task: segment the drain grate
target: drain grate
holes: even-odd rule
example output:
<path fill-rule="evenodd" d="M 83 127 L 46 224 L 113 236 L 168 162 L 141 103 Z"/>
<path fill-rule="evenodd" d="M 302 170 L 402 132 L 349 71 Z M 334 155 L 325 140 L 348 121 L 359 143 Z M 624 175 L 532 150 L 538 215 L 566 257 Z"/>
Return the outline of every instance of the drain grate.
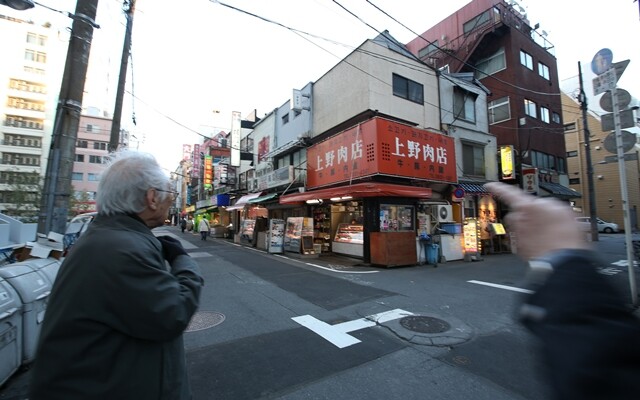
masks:
<path fill-rule="evenodd" d="M 193 315 L 191 320 L 185 332 L 192 332 L 207 329 L 215 326 L 221 324 L 225 320 L 225 316 L 223 314 L 216 312 L 203 311 L 201 312 L 197 312 Z"/>
<path fill-rule="evenodd" d="M 408 316 L 400 319 L 401 326 L 407 329 L 415 332 L 424 333 L 440 333 L 448 331 L 451 327 L 450 324 L 443 320 L 436 318 L 424 316 Z"/>

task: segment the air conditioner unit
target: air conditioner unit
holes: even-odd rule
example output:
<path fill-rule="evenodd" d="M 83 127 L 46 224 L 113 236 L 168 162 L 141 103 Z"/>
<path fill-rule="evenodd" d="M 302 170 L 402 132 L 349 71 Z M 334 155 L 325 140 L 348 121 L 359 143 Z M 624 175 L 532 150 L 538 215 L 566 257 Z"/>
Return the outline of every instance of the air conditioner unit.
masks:
<path fill-rule="evenodd" d="M 452 205 L 433 205 L 431 212 L 433 220 L 439 223 L 444 222 L 452 222 L 453 220 L 452 209 Z"/>

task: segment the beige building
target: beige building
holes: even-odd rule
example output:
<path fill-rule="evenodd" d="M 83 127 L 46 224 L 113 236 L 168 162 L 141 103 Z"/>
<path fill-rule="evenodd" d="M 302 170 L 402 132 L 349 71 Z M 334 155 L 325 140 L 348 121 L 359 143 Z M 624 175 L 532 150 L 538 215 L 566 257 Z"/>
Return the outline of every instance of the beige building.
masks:
<path fill-rule="evenodd" d="M 0 54 L 2 54 L 2 66 L 0 70 L 0 112 L 2 119 L 0 126 L 0 210 L 19 214 L 17 204 L 27 202 L 31 204 L 39 203 L 38 185 L 46 170 L 47 156 L 50 145 L 57 100 L 67 46 L 65 39 L 66 32 L 54 28 L 49 24 L 23 20 L 12 16 L 10 9 L 3 7 L 0 11 L 0 37 L 12 39 L 0 41 Z"/>
<path fill-rule="evenodd" d="M 617 223 L 622 230 L 624 227 L 623 207 L 618 162 L 606 162 L 606 157 L 616 156 L 605 148 L 605 139 L 611 132 L 602 132 L 600 119 L 596 114 L 589 112 L 587 118 L 587 124 L 590 135 L 591 160 L 593 167 L 593 175 L 596 210 L 596 215 L 605 221 Z M 570 186 L 582 194 L 582 198 L 574 199 L 573 204 L 577 215 L 590 216 L 589 192 L 585 146 L 584 126 L 580 104 L 575 100 L 566 94 L 562 93 L 562 101 L 568 171 Z M 639 146 L 637 145 L 626 154 L 636 153 L 635 160 L 625 161 L 628 198 L 632 229 L 636 230 L 638 226 L 638 209 L 640 205 L 640 165 L 638 159 Z"/>

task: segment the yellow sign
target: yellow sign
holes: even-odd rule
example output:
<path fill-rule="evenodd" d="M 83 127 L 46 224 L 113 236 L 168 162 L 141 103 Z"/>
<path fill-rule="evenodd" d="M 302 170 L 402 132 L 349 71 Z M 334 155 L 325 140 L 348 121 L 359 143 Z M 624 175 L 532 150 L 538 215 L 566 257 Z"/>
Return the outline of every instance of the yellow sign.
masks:
<path fill-rule="evenodd" d="M 503 146 L 500 148 L 502 179 L 515 179 L 514 168 L 514 153 L 513 146 Z"/>
<path fill-rule="evenodd" d="M 500 223 L 492 223 L 491 225 L 493 230 L 494 230 L 495 235 L 505 235 L 506 233 L 504 226 Z"/>

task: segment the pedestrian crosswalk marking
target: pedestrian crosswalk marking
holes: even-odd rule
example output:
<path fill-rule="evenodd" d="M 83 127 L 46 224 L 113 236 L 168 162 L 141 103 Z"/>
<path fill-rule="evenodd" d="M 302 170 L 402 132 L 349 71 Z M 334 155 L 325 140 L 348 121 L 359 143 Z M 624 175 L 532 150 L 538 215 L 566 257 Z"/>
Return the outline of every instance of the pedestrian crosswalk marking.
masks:
<path fill-rule="evenodd" d="M 612 263 L 610 264 L 615 265 L 621 267 L 627 267 L 628 265 L 628 260 L 624 259 Z M 638 261 L 633 261 L 635 267 L 639 265 Z"/>
<path fill-rule="evenodd" d="M 207 252 L 194 252 L 188 254 L 193 258 L 197 258 L 210 257 L 213 255 Z"/>

